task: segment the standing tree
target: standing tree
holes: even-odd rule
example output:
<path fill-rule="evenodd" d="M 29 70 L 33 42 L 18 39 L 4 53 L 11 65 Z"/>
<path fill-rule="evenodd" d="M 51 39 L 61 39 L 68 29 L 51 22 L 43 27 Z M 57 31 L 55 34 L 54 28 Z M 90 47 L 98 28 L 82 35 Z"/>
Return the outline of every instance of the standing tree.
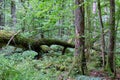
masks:
<path fill-rule="evenodd" d="M 84 43 L 85 45 L 84 31 L 84 3 L 83 5 L 84 0 L 75 0 L 75 4 L 79 7 L 75 10 L 75 30 L 76 34 L 75 45 L 75 56 L 77 60 L 77 63 L 75 64 L 81 64 L 77 66 L 79 67 L 80 65 L 81 67 L 82 74 L 85 74 L 86 64 L 85 54 L 84 49 L 85 51 L 85 47 Z M 80 6 L 78 5 L 83 4 Z M 80 58 L 80 63 L 79 61 Z"/>
<path fill-rule="evenodd" d="M 60 26 L 59 31 L 58 33 L 61 38 L 62 38 L 62 37 L 64 34 L 64 27 L 63 29 L 64 23 L 64 18 L 65 20 L 64 16 L 65 17 L 63 13 L 59 13 L 59 14 L 61 18 L 59 20 L 59 26 L 60 24 L 59 28 Z M 65 9 L 65 0 L 61 0 L 63 1 L 59 2 L 59 5 L 61 9 L 61 11 Z"/>
<path fill-rule="evenodd" d="M 75 5 L 76 3 L 77 9 L 75 11 L 75 30 L 76 34 L 75 43 L 75 52 L 74 56 L 75 58 L 72 68 L 76 67 L 79 74 L 80 73 L 84 75 L 86 72 L 87 67 L 86 66 L 85 50 L 85 44 L 84 46 L 85 42 L 84 29 L 85 29 L 84 24 L 84 3 L 83 5 L 84 1 L 85 0 L 75 0 Z M 70 72 L 69 73 L 70 75 Z"/>
<path fill-rule="evenodd" d="M 115 72 L 114 67 L 114 55 L 115 41 L 115 32 L 116 34 L 115 27 L 115 0 L 110 0 L 110 34 L 109 47 L 108 61 L 108 66 L 111 72 Z"/>
<path fill-rule="evenodd" d="M 5 23 L 4 18 L 3 7 L 4 7 L 3 4 L 4 6 L 4 1 L 2 0 L 0 0 L 0 26 L 4 26 Z"/>
<path fill-rule="evenodd" d="M 102 55 L 102 67 L 105 68 L 105 52 L 104 54 L 105 50 L 105 44 L 104 31 L 104 25 L 103 24 L 101 11 L 100 0 L 98 0 L 98 11 L 100 23 L 101 29 L 101 49 L 102 53 L 101 51 Z"/>
<path fill-rule="evenodd" d="M 90 57 L 90 48 L 92 44 L 92 39 L 91 41 L 92 35 L 92 26 L 91 22 L 92 10 L 91 12 L 92 7 L 91 2 L 93 0 L 86 0 L 87 2 L 86 6 L 85 9 L 86 7 L 85 13 L 86 11 L 85 16 L 86 16 L 85 19 L 85 36 L 86 34 L 85 43 L 86 50 L 85 52 L 86 56 L 85 54 L 86 57 L 86 60 L 89 61 Z"/>
<path fill-rule="evenodd" d="M 16 8 L 15 1 L 13 0 L 11 0 L 11 12 L 12 24 L 13 29 L 14 28 L 16 24 L 17 20 L 16 19 Z"/>

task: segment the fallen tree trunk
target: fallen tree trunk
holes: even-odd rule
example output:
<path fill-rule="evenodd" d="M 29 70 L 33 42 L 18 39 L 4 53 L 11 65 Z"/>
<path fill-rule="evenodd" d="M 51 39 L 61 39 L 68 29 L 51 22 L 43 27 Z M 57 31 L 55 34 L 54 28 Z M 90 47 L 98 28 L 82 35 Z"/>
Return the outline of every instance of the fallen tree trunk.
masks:
<path fill-rule="evenodd" d="M 3 30 L 0 30 L 0 49 L 3 45 L 4 46 L 8 44 L 13 46 L 22 48 L 26 50 L 30 49 L 35 51 L 39 54 L 35 56 L 38 60 L 41 56 L 40 51 L 41 53 L 41 47 L 39 46 L 44 45 L 49 45 L 47 46 L 55 45 L 59 45 L 64 47 L 63 51 L 62 52 L 63 55 L 65 53 L 65 49 L 68 48 L 74 48 L 75 47 L 74 44 L 68 43 L 64 41 L 53 39 L 47 39 L 43 38 L 36 40 L 31 38 L 27 38 L 18 33 L 17 35 L 15 32 L 11 32 Z M 94 47 L 91 47 L 92 50 L 93 48 L 93 50 L 101 52 L 101 50 Z M 108 53 L 106 52 L 105 52 L 106 54 Z M 116 52 L 119 53 L 120 53 L 120 52 Z"/>
<path fill-rule="evenodd" d="M 49 45 L 47 46 L 55 45 L 59 45 L 64 47 L 64 49 L 69 48 L 67 47 L 72 48 L 74 48 L 74 45 L 66 42 L 54 39 L 47 39 L 43 38 L 36 40 L 31 38 L 27 38 L 18 33 L 19 34 L 15 35 L 17 33 L 12 32 L 8 32 L 8 31 L 1 30 L 0 33 L 0 44 L 1 48 L 3 45 L 7 45 L 8 44 L 13 46 L 18 47 L 25 49 L 26 49 L 26 50 L 31 48 L 31 50 L 33 50 L 37 52 L 38 52 L 37 58 L 39 56 L 40 58 L 41 54 L 40 56 L 41 49 L 40 46 L 43 45 Z M 65 51 L 66 50 L 62 51 L 65 52 Z M 64 54 L 63 52 L 62 54 Z"/>

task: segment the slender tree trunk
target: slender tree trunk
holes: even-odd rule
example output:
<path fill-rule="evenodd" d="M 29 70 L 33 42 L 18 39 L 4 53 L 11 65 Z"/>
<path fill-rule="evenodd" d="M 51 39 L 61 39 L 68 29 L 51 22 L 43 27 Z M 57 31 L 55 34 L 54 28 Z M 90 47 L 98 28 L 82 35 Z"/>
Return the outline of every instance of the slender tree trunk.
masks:
<path fill-rule="evenodd" d="M 3 26 L 5 25 L 5 22 L 3 10 L 4 6 L 2 5 L 4 5 L 4 1 L 2 0 L 0 0 L 0 26 Z M 1 28 L 3 27 L 0 27 Z"/>
<path fill-rule="evenodd" d="M 85 24 L 86 28 L 85 36 L 86 35 L 87 35 L 85 39 L 85 45 L 86 49 L 85 54 L 87 61 L 89 61 L 90 50 L 92 42 L 91 39 L 92 37 L 91 32 L 92 34 L 91 27 L 91 19 L 92 13 L 91 15 L 92 12 L 91 11 L 92 7 L 91 9 L 92 6 L 90 2 L 92 0 L 85 0 L 87 1 L 86 8 L 86 18 L 85 22 L 86 26 Z"/>
<path fill-rule="evenodd" d="M 28 6 L 26 8 L 25 3 L 26 0 L 20 0 L 22 5 L 24 8 L 24 16 L 23 14 L 22 18 L 25 17 L 26 17 L 27 10 Z M 22 31 L 23 33 L 26 29 L 26 19 L 24 19 L 22 25 Z M 34 22 L 34 21 L 33 20 L 33 22 Z"/>
<path fill-rule="evenodd" d="M 17 22 L 16 17 L 16 8 L 15 1 L 13 0 L 11 0 L 11 14 L 12 22 L 12 26 L 14 29 Z"/>
<path fill-rule="evenodd" d="M 101 49 L 102 53 L 101 51 L 102 55 L 102 67 L 105 68 L 105 52 L 104 54 L 105 50 L 105 45 L 104 32 L 104 25 L 103 24 L 101 11 L 100 0 L 98 0 L 98 13 L 100 22 L 101 30 Z"/>
<path fill-rule="evenodd" d="M 109 47 L 108 61 L 108 67 L 109 67 L 111 72 L 112 72 L 116 71 L 114 69 L 114 55 L 115 41 L 115 0 L 110 0 L 110 34 Z"/>
<path fill-rule="evenodd" d="M 64 27 L 62 26 L 64 26 L 64 22 L 65 18 L 64 14 L 59 14 L 61 15 L 61 19 L 59 19 L 60 29 L 59 30 L 59 34 L 61 38 L 62 38 L 65 33 L 64 31 Z M 65 0 L 62 0 L 59 6 L 60 6 L 62 11 L 63 10 L 65 9 Z"/>

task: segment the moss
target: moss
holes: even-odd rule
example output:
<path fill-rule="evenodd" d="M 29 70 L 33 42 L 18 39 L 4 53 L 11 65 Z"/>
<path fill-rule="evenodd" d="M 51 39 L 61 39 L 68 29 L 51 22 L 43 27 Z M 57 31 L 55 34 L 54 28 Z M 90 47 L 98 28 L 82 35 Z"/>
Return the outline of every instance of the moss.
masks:
<path fill-rule="evenodd" d="M 14 40 L 13 38 L 9 44 L 10 45 L 12 45 L 16 47 L 20 47 L 24 49 L 30 49 L 31 46 L 31 49 L 39 53 L 41 50 L 40 46 L 43 45 L 48 45 L 46 46 L 55 45 L 61 45 L 59 46 L 74 48 L 74 45 L 72 44 L 70 44 L 66 42 L 54 39 L 46 39 L 44 38 L 37 40 L 27 37 L 26 37 L 21 34 L 16 34 L 16 33 L 3 30 L 1 30 L 0 33 L 0 43 L 7 44 L 9 40 L 10 40 L 12 36 L 14 36 Z M 42 47 L 44 51 L 48 51 L 46 50 L 50 48 L 45 47 Z"/>
<path fill-rule="evenodd" d="M 43 52 L 47 52 L 51 50 L 50 47 L 46 46 L 47 45 L 42 45 L 40 46 L 43 51 Z"/>

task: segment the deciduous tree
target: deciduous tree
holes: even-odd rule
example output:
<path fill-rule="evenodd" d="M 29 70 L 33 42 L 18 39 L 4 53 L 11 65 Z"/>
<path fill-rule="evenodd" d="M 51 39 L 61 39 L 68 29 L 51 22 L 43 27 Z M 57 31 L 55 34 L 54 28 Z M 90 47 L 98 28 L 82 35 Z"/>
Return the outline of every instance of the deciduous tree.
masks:
<path fill-rule="evenodd" d="M 115 42 L 115 32 L 116 34 L 115 27 L 115 0 L 110 0 L 110 34 L 109 47 L 108 61 L 108 66 L 111 72 L 114 72 L 115 71 L 114 66 L 114 56 Z"/>

